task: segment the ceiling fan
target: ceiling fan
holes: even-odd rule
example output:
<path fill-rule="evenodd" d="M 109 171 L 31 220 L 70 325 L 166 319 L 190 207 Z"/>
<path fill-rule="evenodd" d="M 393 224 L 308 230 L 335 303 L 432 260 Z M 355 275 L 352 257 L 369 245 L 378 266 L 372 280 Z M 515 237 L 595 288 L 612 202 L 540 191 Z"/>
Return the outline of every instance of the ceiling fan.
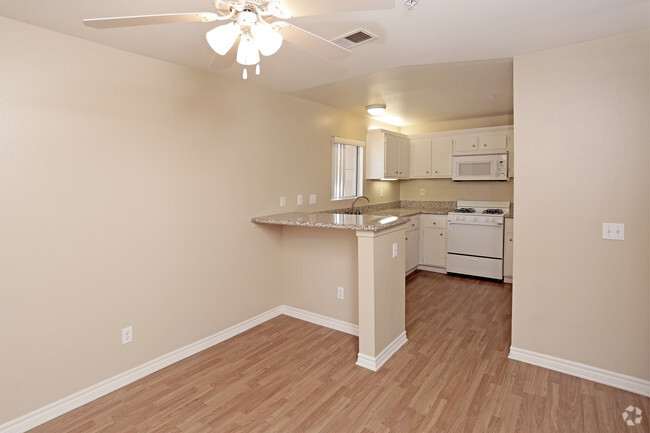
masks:
<path fill-rule="evenodd" d="M 206 33 L 207 42 L 216 53 L 209 69 L 224 68 L 230 66 L 235 60 L 245 67 L 255 65 L 256 75 L 260 73 L 260 53 L 264 56 L 270 56 L 277 52 L 285 40 L 331 60 L 339 60 L 349 55 L 350 51 L 321 37 L 282 20 L 287 20 L 293 17 L 357 11 L 388 9 L 394 7 L 394 0 L 212 0 L 217 12 L 204 12 L 146 15 L 84 19 L 83 24 L 97 29 L 171 23 L 229 21 L 216 27 Z M 247 71 L 244 67 L 242 78 L 247 79 Z M 231 49 L 237 44 L 236 50 Z"/>

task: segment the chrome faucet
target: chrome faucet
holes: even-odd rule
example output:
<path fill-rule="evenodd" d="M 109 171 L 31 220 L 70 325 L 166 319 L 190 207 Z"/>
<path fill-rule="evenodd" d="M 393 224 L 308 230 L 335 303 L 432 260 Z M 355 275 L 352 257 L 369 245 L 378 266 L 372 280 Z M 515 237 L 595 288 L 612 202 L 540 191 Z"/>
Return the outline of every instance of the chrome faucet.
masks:
<path fill-rule="evenodd" d="M 357 196 L 359 197 L 355 198 L 352 204 L 351 209 L 351 214 L 355 214 L 354 208 L 355 208 L 356 201 L 362 198 L 366 199 L 368 202 L 368 204 L 370 204 L 370 200 L 365 196 Z"/>

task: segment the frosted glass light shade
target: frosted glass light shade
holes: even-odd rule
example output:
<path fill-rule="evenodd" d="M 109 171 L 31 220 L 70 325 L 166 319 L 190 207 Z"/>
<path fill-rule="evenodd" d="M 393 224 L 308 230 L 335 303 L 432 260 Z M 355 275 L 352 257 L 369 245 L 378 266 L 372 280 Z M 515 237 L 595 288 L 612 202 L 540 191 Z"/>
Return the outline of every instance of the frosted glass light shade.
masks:
<path fill-rule="evenodd" d="M 263 22 L 259 22 L 251 27 L 251 33 L 255 41 L 260 52 L 265 56 L 269 56 L 277 52 L 281 46 L 283 41 L 282 35 L 271 26 Z"/>
<path fill-rule="evenodd" d="M 366 108 L 367 112 L 371 115 L 376 116 L 381 115 L 385 112 L 386 106 L 385 104 L 373 104 L 366 106 Z"/>
<path fill-rule="evenodd" d="M 240 42 L 237 53 L 237 62 L 242 65 L 254 65 L 260 62 L 259 51 L 257 45 L 253 39 L 247 36 L 243 36 Z"/>
<path fill-rule="evenodd" d="M 233 22 L 219 26 L 206 33 L 206 37 L 207 41 L 210 46 L 217 54 L 224 55 L 230 50 L 241 33 L 241 30 L 239 26 Z"/>

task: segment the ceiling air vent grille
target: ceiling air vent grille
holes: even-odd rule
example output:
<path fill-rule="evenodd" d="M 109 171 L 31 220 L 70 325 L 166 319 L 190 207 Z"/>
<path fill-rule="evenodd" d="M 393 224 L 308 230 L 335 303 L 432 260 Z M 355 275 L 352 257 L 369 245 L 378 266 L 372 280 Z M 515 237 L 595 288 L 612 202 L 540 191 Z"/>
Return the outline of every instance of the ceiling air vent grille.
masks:
<path fill-rule="evenodd" d="M 332 42 L 344 48 L 349 49 L 357 46 L 361 44 L 369 42 L 378 38 L 379 37 L 363 29 L 358 29 L 339 37 L 332 40 Z"/>

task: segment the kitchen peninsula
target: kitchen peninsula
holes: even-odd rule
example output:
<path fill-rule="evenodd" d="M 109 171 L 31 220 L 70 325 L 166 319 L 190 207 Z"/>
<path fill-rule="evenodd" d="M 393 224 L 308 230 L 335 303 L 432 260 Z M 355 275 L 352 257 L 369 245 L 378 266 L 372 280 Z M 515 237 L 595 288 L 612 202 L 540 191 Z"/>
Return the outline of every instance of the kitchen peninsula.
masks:
<path fill-rule="evenodd" d="M 283 285 L 290 307 L 295 307 L 335 324 L 333 328 L 359 335 L 359 349 L 357 365 L 376 371 L 407 341 L 405 327 L 405 230 L 409 217 L 371 214 L 353 215 L 333 213 L 288 213 L 251 219 L 255 223 L 281 225 L 283 242 L 282 255 L 282 275 Z M 337 299 L 337 288 L 344 289 L 346 293 Z"/>

